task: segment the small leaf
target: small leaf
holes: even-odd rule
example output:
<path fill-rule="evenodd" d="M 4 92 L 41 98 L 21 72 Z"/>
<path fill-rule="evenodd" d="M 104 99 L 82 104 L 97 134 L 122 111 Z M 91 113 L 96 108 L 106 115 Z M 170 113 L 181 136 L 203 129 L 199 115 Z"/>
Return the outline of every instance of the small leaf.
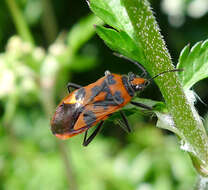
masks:
<path fill-rule="evenodd" d="M 190 44 L 189 44 L 185 46 L 181 52 L 179 59 L 179 63 L 181 63 L 185 62 L 185 60 L 189 53 L 190 49 Z"/>
<path fill-rule="evenodd" d="M 100 26 L 96 26 L 96 31 L 101 38 L 105 41 L 107 45 L 115 51 L 119 52 L 123 55 L 133 58 L 135 60 L 142 60 L 142 63 L 144 60 L 143 54 L 138 47 L 125 31 L 118 32 L 113 29 L 107 28 Z"/>
<path fill-rule="evenodd" d="M 134 33 L 133 27 L 129 19 L 128 15 L 124 6 L 122 6 L 121 1 L 115 0 L 104 0 L 106 1 L 100 0 L 90 0 L 90 7 L 92 11 L 106 23 L 111 26 L 118 30 L 118 31 L 122 30 L 127 32 L 129 36 L 133 37 Z"/>
<path fill-rule="evenodd" d="M 184 70 L 184 72 L 180 72 L 179 75 L 180 78 L 183 86 L 185 90 L 187 90 L 191 88 L 194 84 L 203 79 L 208 77 L 208 40 L 205 41 L 196 43 L 190 50 L 190 49 L 189 45 L 185 46 L 185 47 L 181 52 L 180 59 L 179 57 L 179 62 L 177 66 L 177 68 L 183 68 Z"/>
<path fill-rule="evenodd" d="M 158 120 L 156 124 L 156 126 L 160 128 L 169 130 L 169 131 L 173 132 L 179 136 L 181 138 L 183 137 L 182 133 L 177 129 L 172 118 L 170 114 L 167 113 L 155 112 L 158 118 Z"/>

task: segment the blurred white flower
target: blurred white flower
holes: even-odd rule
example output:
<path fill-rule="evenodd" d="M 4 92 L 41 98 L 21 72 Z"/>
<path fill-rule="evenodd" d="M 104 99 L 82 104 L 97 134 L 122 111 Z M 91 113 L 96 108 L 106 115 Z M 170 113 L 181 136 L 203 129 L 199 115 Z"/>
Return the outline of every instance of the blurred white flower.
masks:
<path fill-rule="evenodd" d="M 41 70 L 41 79 L 42 79 L 41 81 L 42 85 L 46 88 L 51 88 L 52 84 L 53 86 L 54 84 L 55 75 L 56 75 L 58 70 L 60 66 L 60 65 L 57 61 L 55 57 L 51 55 L 50 55 L 46 57 L 43 63 Z"/>
<path fill-rule="evenodd" d="M 183 15 L 184 3 L 184 1 L 180 0 L 163 0 L 161 4 L 162 10 L 167 14 L 171 16 L 174 16 Z"/>
<path fill-rule="evenodd" d="M 22 42 L 22 44 L 21 48 L 22 52 L 28 54 L 26 53 L 31 53 L 33 49 L 32 44 L 28 42 Z"/>
<path fill-rule="evenodd" d="M 6 96 L 7 95 L 13 91 L 15 87 L 15 78 L 14 73 L 10 70 L 5 68 L 3 71 L 3 72 L 0 73 L 0 97 Z"/>
<path fill-rule="evenodd" d="M 59 55 L 63 54 L 63 53 L 66 49 L 66 45 L 65 47 L 64 43 L 57 42 L 53 44 L 49 47 L 49 53 L 55 56 L 59 56 Z"/>
<path fill-rule="evenodd" d="M 8 52 L 15 53 L 19 52 L 19 49 L 22 43 L 21 38 L 18 36 L 13 36 L 9 39 L 8 43 L 6 47 L 6 51 Z"/>
<path fill-rule="evenodd" d="M 162 9 L 168 16 L 169 23 L 173 26 L 177 27 L 181 26 L 184 22 L 185 21 L 184 12 L 184 8 L 185 4 L 184 4 L 185 2 L 181 0 L 163 0 L 161 4 L 161 7 Z"/>
<path fill-rule="evenodd" d="M 204 15 L 208 12 L 208 0 L 194 0 L 196 1 L 191 1 L 189 5 L 188 4 L 188 8 L 187 11 L 189 16 L 196 18 L 202 17 Z"/>
<path fill-rule="evenodd" d="M 147 183 L 141 183 L 137 188 L 136 190 L 153 190 L 154 189 L 152 185 Z"/>
<path fill-rule="evenodd" d="M 35 81 L 30 77 L 26 77 L 26 79 L 25 77 L 23 81 L 22 79 L 22 83 L 21 86 L 23 91 L 27 93 L 28 92 L 29 92 L 33 91 L 36 87 Z"/>
<path fill-rule="evenodd" d="M 161 5 L 161 7 L 164 13 L 166 13 L 168 16 L 169 23 L 174 26 L 177 27 L 181 26 L 185 21 L 185 14 L 187 14 L 191 17 L 196 18 L 202 17 L 204 15 L 208 12 L 208 0 L 193 0 L 187 3 L 185 0 L 162 0 Z"/>
<path fill-rule="evenodd" d="M 20 77 L 31 76 L 33 72 L 32 71 L 29 67 L 25 65 L 21 62 L 16 61 L 15 64 L 16 68 L 15 66 L 15 72 L 19 78 Z"/>
<path fill-rule="evenodd" d="M 32 55 L 33 55 L 34 59 L 37 59 L 35 60 L 40 61 L 44 59 L 45 55 L 45 50 L 43 48 L 39 47 L 38 47 L 36 48 L 35 48 Z"/>
<path fill-rule="evenodd" d="M 18 36 L 14 36 L 10 38 L 7 45 L 6 50 L 7 52 L 16 56 L 22 55 L 24 53 L 30 53 L 32 50 L 33 49 L 32 44 L 28 43 L 30 42 L 25 42 Z"/>

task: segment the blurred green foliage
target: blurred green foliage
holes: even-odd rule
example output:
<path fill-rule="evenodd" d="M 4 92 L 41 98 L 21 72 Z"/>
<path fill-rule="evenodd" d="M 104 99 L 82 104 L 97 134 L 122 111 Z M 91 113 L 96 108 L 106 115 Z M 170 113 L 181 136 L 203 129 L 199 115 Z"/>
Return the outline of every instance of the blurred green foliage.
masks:
<path fill-rule="evenodd" d="M 1 52 L 0 57 L 0 189 L 8 190 L 13 189 L 62 189 L 85 190 L 89 189 L 128 190 L 188 190 L 194 187 L 196 176 L 189 157 L 179 149 L 175 137 L 155 127 L 154 120 L 146 117 L 146 113 L 136 113 L 128 118 L 135 131 L 131 134 L 127 135 L 111 121 L 107 122 L 103 130 L 86 149 L 81 146 L 83 136 L 79 135 L 62 143 L 51 134 L 50 127 L 50 118 L 54 111 L 57 104 L 67 93 L 66 84 L 70 81 L 83 85 L 90 83 L 103 76 L 104 71 L 108 69 L 113 72 L 122 73 L 135 68 L 130 64 L 124 64 L 119 68 L 119 64 L 126 61 L 114 57 L 101 40 L 94 36 L 95 32 L 93 24 L 103 24 L 99 19 L 91 15 L 86 3 L 81 1 L 22 0 L 15 1 L 9 0 L 2 0 L 0 4 L 0 48 Z M 160 5 L 161 1 L 152 1 L 152 5 L 158 16 L 157 18 L 170 48 L 174 61 L 178 56 L 180 50 L 189 42 L 193 43 L 208 38 L 208 30 L 206 26 L 208 15 L 206 14 L 196 20 L 189 17 L 177 28 L 169 24 L 167 15 L 162 11 Z M 21 33 L 16 28 L 14 19 L 11 15 L 9 1 L 15 2 L 30 34 L 34 40 L 34 44 L 24 41 Z M 207 82 L 203 80 L 195 89 L 206 103 L 208 98 L 206 88 Z M 157 100 L 161 99 L 159 91 L 154 85 L 140 96 L 150 97 Z M 199 102 L 198 107 L 201 115 L 206 114 L 206 108 Z"/>

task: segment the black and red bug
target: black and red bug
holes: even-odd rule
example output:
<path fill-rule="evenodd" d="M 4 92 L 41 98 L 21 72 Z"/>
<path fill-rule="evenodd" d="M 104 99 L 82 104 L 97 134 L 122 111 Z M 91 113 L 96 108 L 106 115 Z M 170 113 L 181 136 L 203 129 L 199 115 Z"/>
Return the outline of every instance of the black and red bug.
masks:
<path fill-rule="evenodd" d="M 138 76 L 131 72 L 128 76 L 111 73 L 108 71 L 105 72 L 105 76 L 101 78 L 95 82 L 84 87 L 69 82 L 68 87 L 69 95 L 64 98 L 57 107 L 54 115 L 51 121 L 51 130 L 55 136 L 61 139 L 66 139 L 81 133 L 85 132 L 83 144 L 85 147 L 89 144 L 99 131 L 105 120 L 115 112 L 119 111 L 122 118 L 126 127 L 127 131 L 131 131 L 128 121 L 125 115 L 121 109 L 124 106 L 129 103 L 146 109 L 151 110 L 152 108 L 148 106 L 141 103 L 132 101 L 133 96 L 134 97 L 135 93 L 144 90 L 153 78 L 155 78 L 167 72 L 180 71 L 177 69 L 162 72 L 150 79 L 146 79 L 142 77 Z M 94 132 L 87 139 L 87 133 L 89 128 L 96 125 L 97 123 L 98 125 Z M 74 88 L 77 89 L 71 92 L 70 88 Z M 138 63 L 134 63 L 141 69 L 141 67 Z"/>

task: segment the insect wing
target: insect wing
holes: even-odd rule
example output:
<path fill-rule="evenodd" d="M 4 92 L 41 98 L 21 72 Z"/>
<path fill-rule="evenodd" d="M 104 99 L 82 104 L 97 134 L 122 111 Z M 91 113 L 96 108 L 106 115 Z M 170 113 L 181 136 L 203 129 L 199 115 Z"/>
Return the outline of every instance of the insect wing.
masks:
<path fill-rule="evenodd" d="M 120 107 L 114 104 L 115 105 L 109 105 L 109 101 L 103 101 L 98 103 L 96 101 L 94 104 L 90 104 L 85 107 L 85 109 L 80 115 L 74 127 L 74 130 L 80 130 L 81 128 L 85 128 L 87 129 L 97 124 L 99 121 L 107 119 L 110 114 L 118 110 Z M 111 103 L 113 103 L 112 101 Z"/>
<path fill-rule="evenodd" d="M 116 111 L 121 107 L 124 102 L 124 100 L 121 96 L 121 92 L 117 91 L 113 92 L 113 95 L 108 83 L 104 78 L 98 81 L 95 86 L 90 86 L 90 88 L 86 89 L 87 92 L 89 91 L 88 89 L 90 89 L 91 93 L 91 97 L 85 96 L 86 97 L 87 97 L 83 103 L 84 103 L 84 110 L 80 115 L 74 127 L 74 130 L 78 130 L 81 128 L 88 128 L 97 124 L 99 121 L 107 119 L 110 114 Z M 89 93 L 86 93 L 86 95 L 89 94 Z"/>

